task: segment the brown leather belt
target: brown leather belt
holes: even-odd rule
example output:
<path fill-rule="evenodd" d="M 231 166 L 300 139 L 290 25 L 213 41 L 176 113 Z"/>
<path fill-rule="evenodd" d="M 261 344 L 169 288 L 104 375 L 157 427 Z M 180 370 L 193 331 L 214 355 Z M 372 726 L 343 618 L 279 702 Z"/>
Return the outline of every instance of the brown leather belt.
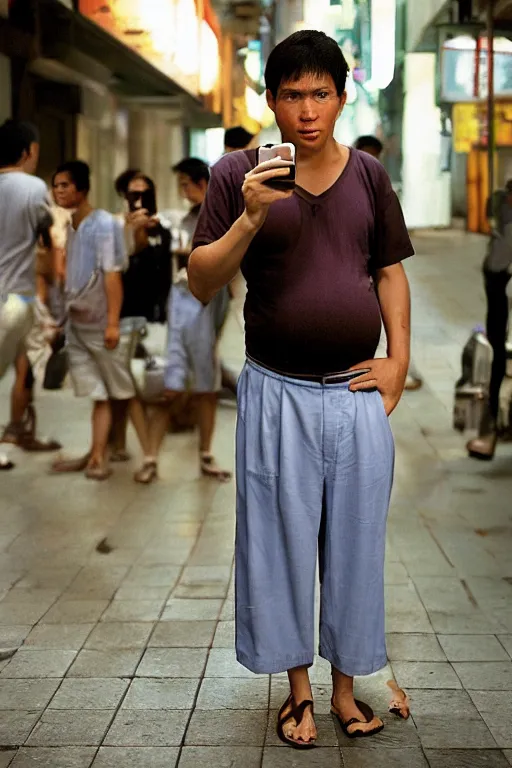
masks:
<path fill-rule="evenodd" d="M 248 355 L 247 359 L 251 362 L 262 368 L 278 375 L 293 379 L 326 385 L 331 385 L 336 384 L 347 383 L 366 372 L 369 369 L 365 369 L 325 374 L 307 374 L 291 373 L 279 370 L 262 363 Z"/>

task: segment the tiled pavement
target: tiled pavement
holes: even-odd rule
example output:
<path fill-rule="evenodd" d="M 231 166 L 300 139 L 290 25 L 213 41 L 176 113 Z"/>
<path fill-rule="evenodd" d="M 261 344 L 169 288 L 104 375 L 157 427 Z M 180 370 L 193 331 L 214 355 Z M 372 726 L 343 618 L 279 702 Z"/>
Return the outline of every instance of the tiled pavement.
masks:
<path fill-rule="evenodd" d="M 429 233 L 416 238 L 419 254 L 408 266 L 414 293 L 414 357 L 427 382 L 424 390 L 408 395 L 393 418 L 398 450 L 395 494 L 390 517 L 387 568 L 387 601 L 390 666 L 380 674 L 358 682 L 358 690 L 384 717 L 387 729 L 374 739 L 351 742 L 338 735 L 329 716 L 329 669 L 317 662 L 313 671 L 321 748 L 304 755 L 278 745 L 274 732 L 275 712 L 287 693 L 284 677 L 253 676 L 235 663 L 233 649 L 232 541 L 234 488 L 198 480 L 193 438 L 184 434 L 169 439 L 159 484 L 144 489 L 130 482 L 131 466 L 119 466 L 110 482 L 94 486 L 80 477 L 50 477 L 45 457 L 25 457 L 17 471 L 1 477 L 0 522 L 0 648 L 21 647 L 11 660 L 0 661 L 0 768 L 140 768 L 301 768 L 497 768 L 512 764 L 512 449 L 504 445 L 492 465 L 473 463 L 464 457 L 463 440 L 450 427 L 453 382 L 459 373 L 460 349 L 472 325 L 484 316 L 479 270 L 483 241 L 458 234 Z M 75 402 L 67 392 L 40 396 L 42 421 L 73 450 L 80 450 L 88 437 L 87 405 Z M 386 682 L 392 675 L 411 693 L 413 718 L 404 723 L 385 714 L 388 701 Z M 221 412 L 217 451 L 225 461 L 232 462 L 233 411 Z M 227 356 L 240 359 L 240 339 L 233 324 L 226 340 Z M 103 555 L 94 548 L 106 536 L 113 550 Z M 1 389 L 3 407 L 7 389 L 5 381 Z"/>

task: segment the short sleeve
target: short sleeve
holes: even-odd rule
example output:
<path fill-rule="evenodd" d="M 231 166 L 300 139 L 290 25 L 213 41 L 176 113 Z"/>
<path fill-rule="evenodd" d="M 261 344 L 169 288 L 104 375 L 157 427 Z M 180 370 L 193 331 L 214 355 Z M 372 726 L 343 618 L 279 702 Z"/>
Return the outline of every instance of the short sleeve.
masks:
<path fill-rule="evenodd" d="M 44 183 L 38 179 L 33 180 L 38 182 L 31 195 L 31 202 L 30 213 L 33 229 L 37 238 L 43 232 L 49 229 L 53 223 L 53 218 L 51 210 L 51 203 L 48 189 Z"/>
<path fill-rule="evenodd" d="M 97 253 L 97 262 L 100 268 L 104 272 L 116 272 L 125 270 L 127 260 L 123 224 L 108 213 L 104 216 L 99 219 L 96 235 Z"/>
<path fill-rule="evenodd" d="M 372 256 L 372 264 L 375 269 L 379 269 L 399 263 L 405 259 L 414 255 L 414 249 L 411 242 L 399 200 L 391 185 L 389 178 L 383 169 L 382 190 L 378 195 L 374 243 L 374 250 Z"/>
<path fill-rule="evenodd" d="M 228 161 L 229 156 L 225 157 L 212 168 L 210 181 L 208 187 L 206 197 L 200 212 L 193 239 L 193 248 L 209 244 L 218 240 L 226 234 L 243 211 L 243 205 L 241 191 L 244 173 L 233 173 L 233 169 Z"/>

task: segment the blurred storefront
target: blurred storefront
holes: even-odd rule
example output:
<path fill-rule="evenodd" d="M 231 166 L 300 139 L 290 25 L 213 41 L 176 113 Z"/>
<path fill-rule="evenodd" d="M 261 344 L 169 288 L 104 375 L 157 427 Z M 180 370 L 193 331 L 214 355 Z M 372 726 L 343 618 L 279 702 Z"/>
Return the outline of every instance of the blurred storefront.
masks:
<path fill-rule="evenodd" d="M 405 81 L 406 103 L 404 130 L 404 183 L 406 215 L 412 226 L 450 226 L 453 216 L 465 218 L 470 231 L 487 232 L 486 202 L 491 190 L 501 186 L 512 174 L 512 132 L 510 128 L 512 109 L 512 44 L 511 40 L 512 2 L 508 0 L 483 0 L 425 1 L 421 3 L 408 0 L 408 48 L 409 76 Z M 489 99 L 489 47 L 486 33 L 491 19 L 492 32 L 493 84 Z M 423 83 L 423 109 L 417 97 L 417 82 Z M 488 121 L 489 108 L 495 117 Z"/>
<path fill-rule="evenodd" d="M 190 133 L 222 125 L 221 30 L 209 0 L 15 0 L 10 0 L 8 20 L 3 24 L 25 35 L 25 46 L 6 51 L 11 64 L 12 114 L 31 119 L 39 126 L 42 136 L 41 175 L 48 179 L 57 164 L 67 157 L 78 156 L 90 163 L 93 171 L 93 195 L 96 204 L 111 208 L 117 205 L 112 182 L 116 175 L 127 167 L 141 167 L 156 180 L 161 207 L 173 208 L 178 202 L 170 167 L 189 152 Z M 0 35 L 0 53 L 4 47 Z"/>

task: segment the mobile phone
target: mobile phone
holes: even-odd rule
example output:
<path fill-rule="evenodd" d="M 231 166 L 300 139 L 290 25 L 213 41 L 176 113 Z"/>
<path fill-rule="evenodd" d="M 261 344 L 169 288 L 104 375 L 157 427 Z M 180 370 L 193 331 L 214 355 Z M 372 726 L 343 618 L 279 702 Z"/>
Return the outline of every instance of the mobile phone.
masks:
<path fill-rule="evenodd" d="M 289 168 L 289 176 L 270 179 L 262 183 L 274 189 L 287 191 L 295 188 L 296 171 L 295 158 L 295 146 L 289 142 L 276 145 L 267 145 L 259 148 L 258 155 L 258 164 L 279 157 L 284 160 L 291 161 L 293 165 L 282 165 Z"/>
<path fill-rule="evenodd" d="M 127 192 L 127 199 L 129 206 L 129 210 L 132 212 L 142 208 L 143 209 L 147 210 L 149 216 L 154 216 L 157 212 L 155 192 L 151 189 L 148 189 L 143 192 Z"/>

